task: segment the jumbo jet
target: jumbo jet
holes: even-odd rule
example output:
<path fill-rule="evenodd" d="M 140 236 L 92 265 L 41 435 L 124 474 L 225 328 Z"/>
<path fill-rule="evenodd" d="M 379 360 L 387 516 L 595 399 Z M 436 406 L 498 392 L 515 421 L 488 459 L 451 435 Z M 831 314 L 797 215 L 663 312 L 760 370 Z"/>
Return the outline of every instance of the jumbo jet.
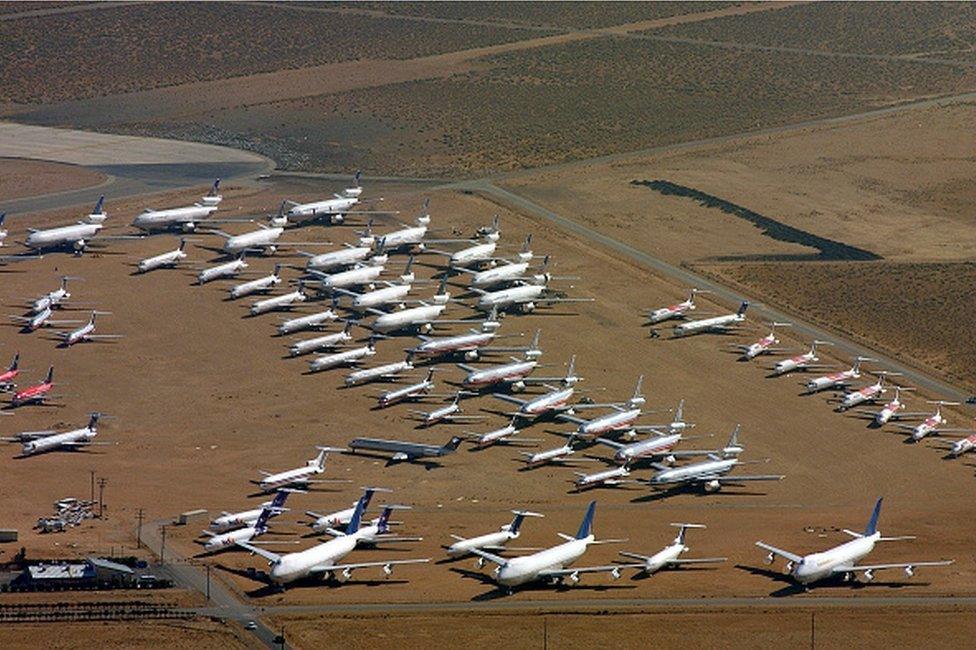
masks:
<path fill-rule="evenodd" d="M 140 260 L 136 265 L 137 269 L 139 273 L 146 273 L 161 268 L 170 268 L 174 267 L 187 257 L 185 250 L 187 239 L 181 238 L 178 248 Z"/>
<path fill-rule="evenodd" d="M 948 428 L 944 427 L 948 422 L 941 412 L 942 406 L 953 405 L 958 405 L 957 402 L 939 401 L 929 402 L 937 405 L 937 411 L 918 424 L 914 426 L 906 424 L 896 424 L 899 428 L 911 432 L 911 440 L 917 442 L 930 435 L 938 435 L 958 433 L 973 433 L 972 429 Z"/>
<path fill-rule="evenodd" d="M 39 251 L 44 250 L 66 248 L 73 251 L 77 255 L 83 253 L 89 242 L 104 226 L 107 215 L 103 210 L 104 196 L 101 195 L 92 213 L 86 217 L 87 221 L 79 221 L 75 224 L 47 229 L 28 229 L 29 233 L 24 243 L 27 248 Z"/>
<path fill-rule="evenodd" d="M 268 521 L 272 516 L 285 510 L 284 505 L 289 491 L 278 491 L 269 505 L 262 507 L 257 519 L 251 524 L 232 530 L 220 533 L 209 530 L 201 531 L 208 538 L 203 544 L 205 553 L 211 554 L 237 546 L 240 542 L 251 542 L 269 531 Z"/>
<path fill-rule="evenodd" d="M 20 372 L 19 365 L 19 352 L 15 354 L 11 363 L 4 372 L 0 372 L 0 392 L 9 392 L 16 388 L 14 381 Z"/>
<path fill-rule="evenodd" d="M 683 566 L 725 562 L 727 557 L 695 558 L 683 558 L 682 555 L 691 549 L 685 542 L 686 530 L 691 529 L 703 529 L 707 527 L 703 524 L 685 523 L 672 523 L 671 526 L 678 527 L 679 532 L 675 539 L 661 550 L 651 556 L 647 556 L 631 552 L 622 551 L 619 555 L 632 559 L 640 560 L 640 564 L 631 564 L 623 565 L 629 568 L 634 568 L 640 571 L 639 575 L 651 575 L 661 570 L 676 569 Z"/>
<path fill-rule="evenodd" d="M 815 378 L 805 383 L 807 394 L 811 394 L 825 390 L 842 388 L 848 386 L 851 380 L 859 379 L 861 375 L 860 367 L 862 362 L 867 361 L 875 361 L 875 359 L 858 356 L 850 369 L 832 373 Z"/>
<path fill-rule="evenodd" d="M 123 338 L 123 335 L 115 334 L 95 334 L 96 322 L 96 315 L 101 314 L 108 314 L 112 312 L 104 312 L 92 311 L 89 322 L 74 330 L 57 333 L 61 340 L 62 346 L 68 347 L 81 342 L 105 341 Z"/>
<path fill-rule="evenodd" d="M 447 299 L 441 288 L 430 301 L 419 301 L 420 306 L 386 312 L 371 308 L 366 311 L 376 315 L 375 320 L 369 326 L 373 331 L 385 334 L 410 329 L 415 329 L 423 333 L 428 333 L 433 330 L 434 324 L 465 323 L 469 321 L 452 321 L 440 319 L 441 315 L 448 306 Z"/>
<path fill-rule="evenodd" d="M 774 366 L 772 370 L 773 375 L 780 375 L 795 371 L 822 369 L 829 367 L 825 364 L 818 364 L 817 345 L 833 345 L 828 341 L 814 340 L 808 352 L 778 361 Z"/>
<path fill-rule="evenodd" d="M 209 526 L 209 530 L 216 533 L 222 533 L 234 529 L 252 526 L 265 509 L 273 505 L 274 501 L 266 501 L 261 504 L 261 507 L 244 511 L 234 512 L 222 511 L 220 515 L 211 521 Z M 281 508 L 272 508 L 268 518 L 277 516 L 289 509 L 283 507 Z"/>
<path fill-rule="evenodd" d="M 671 319 L 684 319 L 690 311 L 694 311 L 697 308 L 694 302 L 695 298 L 698 293 L 708 293 L 708 291 L 693 288 L 690 292 L 688 299 L 680 303 L 656 309 L 649 312 L 647 316 L 648 324 L 653 325 Z"/>
<path fill-rule="evenodd" d="M 776 327 L 790 327 L 791 323 L 776 322 L 772 322 L 770 333 L 757 341 L 749 345 L 738 345 L 735 347 L 742 352 L 740 359 L 744 361 L 751 360 L 762 354 L 766 354 L 783 351 L 783 349 L 773 347 L 780 342 L 775 333 Z"/>
<path fill-rule="evenodd" d="M 372 289 L 359 293 L 350 290 L 339 286 L 332 287 L 334 297 L 340 295 L 350 297 L 348 308 L 354 311 L 361 312 L 384 306 L 392 305 L 403 308 L 407 297 L 412 288 L 412 283 L 414 279 L 412 268 L 414 258 L 410 256 L 404 274 L 402 274 L 399 282 L 380 281 L 381 287 Z M 372 281 L 366 286 L 374 286 Z M 440 296 L 446 295 L 442 292 L 436 295 Z"/>
<path fill-rule="evenodd" d="M 37 384 L 32 385 L 15 393 L 9 406 L 16 407 L 28 404 L 38 404 L 43 402 L 50 397 L 49 393 L 54 388 L 53 375 L 53 366 L 51 366 L 44 380 Z"/>
<path fill-rule="evenodd" d="M 532 253 L 528 248 L 531 238 L 531 234 L 527 239 L 522 249 L 518 254 L 517 261 L 513 261 L 501 259 L 496 267 L 480 271 L 476 271 L 462 267 L 456 270 L 471 274 L 470 287 L 481 289 L 487 289 L 501 285 L 524 281 L 542 285 L 547 284 L 551 277 L 548 273 L 549 257 L 545 257 L 538 273 L 530 273 L 529 269 Z"/>
<path fill-rule="evenodd" d="M 155 232 L 171 230 L 178 230 L 184 232 L 193 232 L 199 222 L 205 221 L 217 210 L 222 197 L 219 193 L 220 179 L 216 179 L 207 195 L 198 202 L 191 206 L 182 207 L 159 210 L 148 208 L 135 217 L 131 225 L 146 232 Z"/>
<path fill-rule="evenodd" d="M 354 438 L 349 444 L 349 448 L 355 453 L 362 451 L 392 454 L 390 459 L 390 463 L 403 462 L 411 462 L 427 458 L 437 458 L 454 453 L 463 440 L 460 436 L 454 436 L 445 444 L 441 446 L 409 442 L 397 440 L 390 440 L 370 438 Z"/>
<path fill-rule="evenodd" d="M 471 555 L 473 549 L 498 552 L 504 551 L 533 550 L 539 549 L 518 549 L 506 547 L 507 543 L 518 538 L 520 534 L 520 528 L 526 517 L 545 517 L 541 514 L 523 510 L 511 510 L 515 516 L 511 523 L 505 524 L 497 531 L 469 538 L 465 538 L 455 535 L 451 535 L 455 542 L 445 548 L 448 556 L 453 559 Z"/>
<path fill-rule="evenodd" d="M 842 531 L 855 539 L 824 551 L 803 556 L 757 541 L 755 545 L 767 551 L 766 562 L 771 565 L 777 555 L 787 560 L 786 569 L 788 575 L 798 583 L 804 586 L 832 577 L 841 576 L 848 581 L 860 574 L 862 582 L 871 582 L 876 571 L 892 569 L 902 569 L 908 577 L 914 576 L 917 567 L 944 566 L 952 564 L 953 560 L 890 563 L 884 564 L 860 564 L 861 560 L 871 553 L 878 542 L 915 539 L 913 536 L 889 537 L 882 537 L 877 525 L 883 498 L 878 498 L 869 521 L 863 533 L 859 533 L 848 529 Z"/>
<path fill-rule="evenodd" d="M 494 261 L 497 244 L 500 234 L 498 226 L 498 217 L 495 216 L 492 226 L 479 229 L 479 234 L 483 237 L 481 241 L 467 239 L 467 243 L 472 244 L 453 253 L 437 250 L 431 251 L 448 257 L 448 267 L 454 270 L 465 267 L 486 264 Z"/>
<path fill-rule="evenodd" d="M 311 479 L 314 475 L 323 474 L 327 454 L 331 451 L 342 451 L 344 450 L 321 446 L 316 446 L 319 452 L 316 458 L 308 460 L 305 466 L 277 473 L 272 473 L 261 470 L 260 473 L 265 477 L 260 480 L 251 482 L 258 485 L 263 492 L 270 492 L 285 488 L 308 489 L 310 484 L 323 481 Z"/>
<path fill-rule="evenodd" d="M 288 200 L 283 201 L 279 212 L 290 222 L 295 223 L 324 220 L 331 224 L 340 224 L 345 221 L 345 217 L 360 201 L 362 190 L 360 183 L 362 172 L 358 169 L 353 180 L 353 186 L 344 189 L 341 193 L 333 194 L 332 198 L 306 203 L 299 203 Z M 287 212 L 283 209 L 288 206 Z"/>
<path fill-rule="evenodd" d="M 324 533 L 331 529 L 336 529 L 348 525 L 358 505 L 360 500 L 356 500 L 350 508 L 327 514 L 322 514 L 312 511 L 306 511 L 306 515 L 313 518 L 309 525 L 313 532 L 318 533 Z M 392 492 L 389 489 L 377 487 L 364 487 L 361 499 L 363 502 L 363 512 L 367 510 L 372 498 L 376 492 Z"/>
<path fill-rule="evenodd" d="M 23 432 L 5 440 L 14 441 L 22 443 L 21 457 L 24 457 L 60 449 L 66 449 L 73 450 L 97 444 L 112 444 L 110 443 L 95 443 L 94 438 L 98 435 L 97 424 L 101 414 L 96 412 L 91 414 L 87 426 L 73 430 L 59 433 L 53 430 L 27 432 Z"/>
<path fill-rule="evenodd" d="M 676 325 L 673 329 L 673 336 L 678 337 L 701 333 L 726 333 L 732 330 L 745 321 L 745 313 L 749 305 L 749 301 L 742 301 L 736 313 L 717 316 L 699 320 L 689 321 Z"/>
<path fill-rule="evenodd" d="M 429 558 L 376 561 L 356 563 L 342 563 L 342 559 L 357 547 L 366 534 L 376 534 L 368 527 L 360 528 L 364 508 L 363 501 L 360 500 L 344 534 L 300 552 L 278 555 L 247 542 L 239 542 L 240 546 L 267 559 L 270 567 L 269 576 L 271 582 L 282 586 L 300 579 L 312 576 L 335 580 L 340 582 L 348 580 L 354 570 L 372 567 L 382 567 L 383 573 L 387 576 L 391 575 L 395 565 L 415 564 L 429 562 Z"/>
<path fill-rule="evenodd" d="M 885 377 L 889 375 L 899 375 L 902 373 L 894 373 L 882 371 L 874 372 L 878 377 L 878 380 L 873 384 L 849 392 L 844 395 L 836 410 L 842 412 L 860 405 L 878 400 L 886 391 L 884 384 Z"/>
<path fill-rule="evenodd" d="M 596 501 L 591 501 L 575 537 L 560 533 L 559 536 L 565 540 L 562 544 L 528 555 L 507 559 L 484 550 L 472 548 L 470 552 L 499 566 L 494 573 L 494 580 L 511 592 L 514 587 L 537 581 L 546 581 L 552 584 L 560 584 L 567 580 L 572 584 L 578 583 L 582 573 L 607 573 L 614 579 L 619 578 L 621 574 L 620 566 L 614 565 L 579 567 L 571 567 L 573 563 L 580 558 L 591 545 L 616 542 L 621 540 L 596 540 L 592 530 Z"/>

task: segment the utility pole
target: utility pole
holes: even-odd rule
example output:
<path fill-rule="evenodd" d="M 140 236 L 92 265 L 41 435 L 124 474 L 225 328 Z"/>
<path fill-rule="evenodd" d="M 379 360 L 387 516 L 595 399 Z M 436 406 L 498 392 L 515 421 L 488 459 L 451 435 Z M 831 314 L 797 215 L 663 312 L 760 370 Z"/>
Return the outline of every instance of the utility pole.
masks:
<path fill-rule="evenodd" d="M 209 605 L 210 601 L 210 573 L 211 567 L 209 563 L 206 566 L 206 601 Z"/>
<path fill-rule="evenodd" d="M 141 547 L 141 533 L 144 516 L 144 512 L 143 508 L 139 508 L 137 512 L 137 549 Z"/>
<path fill-rule="evenodd" d="M 94 503 L 94 497 L 95 475 L 95 471 L 90 469 L 90 502 Z"/>
<path fill-rule="evenodd" d="M 103 495 L 105 486 L 107 483 L 107 479 L 103 477 L 98 479 L 99 491 L 99 518 L 101 519 L 103 516 Z"/>
<path fill-rule="evenodd" d="M 167 527 L 164 523 L 161 527 L 161 536 L 160 559 L 160 564 L 165 564 L 164 558 L 166 535 L 166 529 Z"/>

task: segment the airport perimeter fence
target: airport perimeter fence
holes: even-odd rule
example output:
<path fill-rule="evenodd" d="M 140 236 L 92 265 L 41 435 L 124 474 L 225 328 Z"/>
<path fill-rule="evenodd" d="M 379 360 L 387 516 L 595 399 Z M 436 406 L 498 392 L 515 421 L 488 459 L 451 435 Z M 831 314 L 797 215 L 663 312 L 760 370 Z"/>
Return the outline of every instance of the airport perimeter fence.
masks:
<path fill-rule="evenodd" d="M 35 622 L 64 622 L 118 620 L 173 619 L 193 619 L 193 614 L 166 604 L 132 601 L 127 602 L 56 603 L 42 604 L 8 604 L 0 605 L 0 623 Z"/>

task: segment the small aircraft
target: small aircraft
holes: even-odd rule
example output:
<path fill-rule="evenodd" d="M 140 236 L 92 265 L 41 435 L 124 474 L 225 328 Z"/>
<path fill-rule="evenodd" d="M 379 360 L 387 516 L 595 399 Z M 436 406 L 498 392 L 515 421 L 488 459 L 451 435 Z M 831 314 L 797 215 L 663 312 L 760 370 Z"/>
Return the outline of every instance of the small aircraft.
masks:
<path fill-rule="evenodd" d="M 197 224 L 206 220 L 217 210 L 222 197 L 219 193 L 220 179 L 216 179 L 207 194 L 200 201 L 191 206 L 158 210 L 147 208 L 133 220 L 132 226 L 148 233 L 161 231 L 176 230 L 184 232 L 193 232 L 196 228 Z"/>
<path fill-rule="evenodd" d="M 455 535 L 451 535 L 455 542 L 449 546 L 444 547 L 449 558 L 459 558 L 472 554 L 472 549 L 476 548 L 482 550 L 500 552 L 500 551 L 533 550 L 538 549 L 515 549 L 506 547 L 507 542 L 519 538 L 521 526 L 526 517 L 545 517 L 541 514 L 523 510 L 511 510 L 515 516 L 511 523 L 502 525 L 498 531 L 470 538 L 465 538 Z"/>
<path fill-rule="evenodd" d="M 863 361 L 875 361 L 875 359 L 858 356 L 850 369 L 832 373 L 814 378 L 804 384 L 808 395 L 825 390 L 842 388 L 848 386 L 851 380 L 859 379 L 861 375 L 860 368 Z"/>
<path fill-rule="evenodd" d="M 265 477 L 258 481 L 252 481 L 264 492 L 276 491 L 282 488 L 307 489 L 310 484 L 325 481 L 314 480 L 310 477 L 323 473 L 327 454 L 333 451 L 343 451 L 345 450 L 322 446 L 316 446 L 319 452 L 316 458 L 308 460 L 305 466 L 277 473 L 272 473 L 264 471 L 259 472 Z"/>
<path fill-rule="evenodd" d="M 338 314 L 332 309 L 319 312 L 285 320 L 278 325 L 277 332 L 281 336 L 308 329 L 318 329 L 328 322 L 338 320 Z"/>
<path fill-rule="evenodd" d="M 680 303 L 650 311 L 647 316 L 648 324 L 653 325 L 671 319 L 682 319 L 686 317 L 689 312 L 696 309 L 694 302 L 696 295 L 700 293 L 709 293 L 709 291 L 693 288 L 690 292 L 688 299 Z"/>
<path fill-rule="evenodd" d="M 530 439 L 517 437 L 520 432 L 516 425 L 519 416 L 513 416 L 511 422 L 506 426 L 481 434 L 469 434 L 468 438 L 474 445 L 474 449 L 484 449 L 491 446 L 499 444 L 514 444 L 518 445 L 539 442 L 539 439 Z"/>
<path fill-rule="evenodd" d="M 344 365 L 354 365 L 366 358 L 376 354 L 374 339 L 370 339 L 367 345 L 326 355 L 321 355 L 310 361 L 308 372 L 312 373 L 321 371 Z"/>
<path fill-rule="evenodd" d="M 621 568 L 616 565 L 581 567 L 571 567 L 573 563 L 580 558 L 590 545 L 618 542 L 623 540 L 596 540 L 592 531 L 596 502 L 591 501 L 575 537 L 559 533 L 564 542 L 556 546 L 529 555 L 508 559 L 477 548 L 470 548 L 471 553 L 498 565 L 493 578 L 498 584 L 508 588 L 509 594 L 514 587 L 536 581 L 546 581 L 552 584 L 560 584 L 567 580 L 572 584 L 578 583 L 582 573 L 608 573 L 614 580 L 621 576 Z"/>
<path fill-rule="evenodd" d="M 272 583 L 282 585 L 311 576 L 318 576 L 342 582 L 350 579 L 353 570 L 371 567 L 381 567 L 386 577 L 392 574 L 393 566 L 429 562 L 429 558 L 377 561 L 357 563 L 341 563 L 342 559 L 358 546 L 365 534 L 376 534 L 366 526 L 361 533 L 360 528 L 364 506 L 360 500 L 344 534 L 300 552 L 278 555 L 247 542 L 239 542 L 240 546 L 267 559 L 270 567 L 269 578 Z"/>
<path fill-rule="evenodd" d="M 261 507 L 254 509 L 233 513 L 224 511 L 210 523 L 209 530 L 218 533 L 222 533 L 233 529 L 252 526 L 265 509 L 273 505 L 274 501 L 268 501 L 261 504 Z M 279 509 L 272 508 L 268 518 L 275 517 L 289 509 L 283 507 Z"/>
<path fill-rule="evenodd" d="M 917 425 L 897 424 L 896 426 L 900 428 L 911 432 L 911 440 L 917 442 L 930 435 L 940 435 L 954 433 L 976 433 L 972 429 L 946 428 L 942 426 L 948 423 L 946 418 L 942 415 L 941 410 L 943 406 L 954 405 L 958 405 L 958 402 L 939 401 L 928 402 L 937 405 L 937 409 L 935 413 L 931 415 Z"/>
<path fill-rule="evenodd" d="M 809 351 L 805 353 L 786 359 L 781 360 L 775 364 L 772 370 L 773 375 L 779 375 L 798 370 L 806 370 L 823 369 L 829 367 L 824 364 L 818 364 L 819 358 L 816 353 L 818 345 L 834 345 L 828 341 L 814 340 Z"/>
<path fill-rule="evenodd" d="M 745 313 L 749 305 L 749 301 L 742 301 L 737 311 L 733 314 L 722 315 L 694 321 L 689 321 L 676 325 L 673 329 L 673 336 L 678 337 L 708 332 L 726 333 L 732 330 L 745 321 Z"/>
<path fill-rule="evenodd" d="M 53 376 L 54 367 L 51 365 L 45 378 L 42 382 L 30 386 L 14 394 L 10 404 L 11 407 L 16 407 L 28 404 L 38 404 L 43 402 L 50 397 L 49 394 L 54 387 Z"/>
<path fill-rule="evenodd" d="M 112 312 L 106 312 L 92 311 L 89 322 L 74 330 L 56 333 L 62 340 L 62 346 L 68 347 L 80 342 L 103 341 L 113 340 L 123 338 L 123 335 L 113 334 L 95 334 L 96 320 L 96 315 L 103 314 L 109 314 Z"/>
<path fill-rule="evenodd" d="M 726 562 L 727 558 L 723 557 L 701 558 L 682 558 L 681 555 L 691 550 L 685 543 L 685 537 L 687 529 L 703 529 L 707 527 L 703 524 L 683 523 L 673 523 L 670 525 L 679 528 L 679 533 L 671 543 L 653 555 L 647 556 L 631 552 L 621 551 L 620 555 L 628 558 L 640 560 L 640 564 L 629 564 L 623 566 L 639 569 L 642 575 L 651 575 L 661 570 L 679 568 L 685 565 L 716 563 Z"/>
<path fill-rule="evenodd" d="M 783 322 L 772 322 L 770 333 L 757 341 L 749 345 L 738 345 L 736 346 L 742 353 L 740 360 L 747 361 L 753 359 L 762 354 L 766 354 L 776 352 L 782 352 L 783 350 L 775 347 L 780 341 L 776 338 L 775 331 L 776 327 L 788 327 L 792 324 Z"/>
<path fill-rule="evenodd" d="M 976 434 L 971 434 L 954 442 L 948 450 L 949 455 L 954 458 L 976 449 Z"/>
<path fill-rule="evenodd" d="M 8 392 L 13 390 L 17 387 L 13 380 L 20 374 L 19 363 L 19 352 L 14 355 L 12 362 L 5 371 L 0 372 L 0 392 Z"/>
<path fill-rule="evenodd" d="M 458 391 L 455 395 L 451 403 L 428 412 L 416 410 L 411 410 L 411 414 L 417 417 L 420 421 L 422 427 L 428 427 L 443 421 L 454 423 L 475 421 L 485 419 L 485 416 L 471 415 L 463 415 L 460 405 L 460 398 L 466 394 L 462 391 Z"/>
<path fill-rule="evenodd" d="M 398 462 L 405 461 L 410 462 L 426 458 L 438 458 L 455 452 L 463 439 L 458 436 L 454 436 L 443 446 L 432 445 L 408 442 L 404 441 L 369 438 L 355 438 L 348 444 L 353 453 L 360 451 L 367 451 L 392 453 L 391 462 Z"/>
<path fill-rule="evenodd" d="M 87 221 L 78 221 L 76 224 L 46 229 L 28 229 L 29 233 L 23 244 L 28 248 L 37 251 L 66 248 L 78 255 L 82 254 L 90 241 L 104 226 L 107 215 L 103 210 L 104 196 L 100 196 L 92 213 L 86 217 Z"/>
<path fill-rule="evenodd" d="M 755 542 L 757 546 L 769 552 L 766 558 L 767 564 L 772 564 L 776 555 L 787 560 L 786 571 L 793 580 L 804 586 L 835 576 L 841 576 L 848 581 L 860 573 L 863 582 L 872 582 L 875 571 L 891 569 L 903 569 L 907 577 L 914 577 L 916 568 L 922 566 L 946 566 L 952 564 L 952 560 L 889 563 L 885 564 L 858 564 L 862 559 L 872 552 L 878 542 L 914 539 L 914 536 L 882 537 L 877 525 L 883 498 L 878 498 L 870 519 L 863 533 L 845 529 L 845 533 L 855 539 L 824 551 L 803 556 L 786 551 L 760 541 Z"/>
<path fill-rule="evenodd" d="M 146 273 L 161 268 L 172 268 L 176 266 L 187 257 L 185 250 L 187 239 L 181 238 L 179 246 L 176 249 L 143 259 L 138 262 L 136 266 L 139 273 Z"/>
<path fill-rule="evenodd" d="M 248 267 L 245 257 L 247 251 L 243 251 L 233 260 L 200 270 L 197 276 L 198 284 L 204 284 L 213 280 L 231 277 L 235 277 Z"/>
<path fill-rule="evenodd" d="M 865 403 L 873 402 L 881 397 L 886 391 L 884 384 L 884 380 L 886 376 L 894 376 L 902 374 L 882 371 L 872 373 L 878 376 L 877 382 L 859 389 L 851 391 L 845 394 L 842 399 L 836 410 L 842 412 Z"/>
<path fill-rule="evenodd" d="M 281 283 L 280 273 L 282 265 L 276 264 L 272 273 L 240 284 L 235 285 L 229 289 L 229 298 L 233 300 L 239 298 L 257 293 L 270 291 L 274 287 Z"/>
<path fill-rule="evenodd" d="M 251 542 L 269 531 L 268 522 L 271 517 L 285 510 L 284 505 L 289 492 L 284 490 L 277 493 L 269 505 L 262 507 L 257 519 L 253 523 L 240 528 L 221 533 L 217 533 L 210 530 L 201 531 L 208 539 L 203 543 L 205 553 L 215 553 L 235 546 L 242 542 Z"/>
<path fill-rule="evenodd" d="M 399 402 L 410 400 L 416 400 L 429 395 L 435 385 L 433 381 L 434 368 L 430 368 L 424 380 L 419 382 L 381 393 L 377 399 L 377 408 L 385 408 Z"/>
<path fill-rule="evenodd" d="M 21 331 L 25 333 L 35 331 L 43 327 L 56 327 L 80 324 L 84 323 L 84 321 L 73 319 L 66 319 L 52 320 L 54 313 L 51 307 L 46 307 L 38 312 L 31 313 L 29 316 L 10 316 L 9 318 L 22 326 Z"/>
<path fill-rule="evenodd" d="M 351 519 L 360 500 L 356 500 L 350 508 L 328 514 L 322 514 L 311 511 L 306 511 L 306 515 L 313 518 L 313 521 L 308 524 L 313 531 L 317 533 L 321 533 L 347 525 Z M 391 492 L 392 490 L 376 487 L 364 487 L 361 499 L 363 500 L 363 512 L 367 509 L 372 498 L 376 492 Z"/>
<path fill-rule="evenodd" d="M 334 348 L 353 339 L 351 331 L 355 321 L 349 320 L 341 331 L 309 339 L 305 339 L 297 341 L 289 347 L 289 353 L 291 357 L 300 356 L 328 348 Z"/>
<path fill-rule="evenodd" d="M 111 443 L 95 443 L 94 438 L 98 435 L 97 424 L 102 414 L 96 412 L 91 414 L 88 424 L 83 428 L 68 431 L 60 433 L 54 430 L 23 432 L 4 440 L 22 443 L 22 458 L 63 448 L 72 450 L 96 444 L 113 444 Z"/>

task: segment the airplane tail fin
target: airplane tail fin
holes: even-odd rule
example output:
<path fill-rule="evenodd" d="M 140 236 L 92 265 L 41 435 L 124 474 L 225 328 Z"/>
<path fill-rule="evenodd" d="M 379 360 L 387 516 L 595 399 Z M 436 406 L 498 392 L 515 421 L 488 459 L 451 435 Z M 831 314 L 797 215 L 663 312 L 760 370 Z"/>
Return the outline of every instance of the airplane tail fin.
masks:
<path fill-rule="evenodd" d="M 412 269 L 415 259 L 414 255 L 410 255 L 407 262 L 403 275 L 408 276 L 411 274 Z M 381 241 L 385 242 L 385 238 Z"/>
<path fill-rule="evenodd" d="M 364 511 L 366 506 L 365 496 L 358 500 L 354 511 L 349 523 L 346 528 L 346 534 L 349 535 L 356 533 L 359 529 Z"/>
<path fill-rule="evenodd" d="M 432 366 L 428 371 L 427 375 L 425 379 L 426 382 L 430 382 L 432 381 L 435 369 Z"/>
<path fill-rule="evenodd" d="M 276 510 L 281 510 L 288 495 L 288 491 L 282 490 L 277 492 L 273 500 L 267 505 L 263 507 L 255 523 L 255 530 L 261 532 L 267 531 L 267 522 Z"/>
<path fill-rule="evenodd" d="M 6 214 L 6 212 L 0 212 L 0 226 L 1 228 L 5 220 Z"/>
<path fill-rule="evenodd" d="M 521 250 L 522 253 L 526 253 L 530 252 L 531 248 L 532 235 L 530 232 L 526 237 Z"/>
<path fill-rule="evenodd" d="M 382 511 L 377 523 L 377 529 L 378 533 L 387 533 L 389 530 L 389 518 L 394 509 L 393 506 L 385 506 Z"/>
<path fill-rule="evenodd" d="M 528 350 L 527 349 L 526 356 L 529 357 L 531 353 L 538 353 L 539 349 L 539 342 L 541 334 L 541 329 L 537 329 Z"/>
<path fill-rule="evenodd" d="M 105 196 L 101 195 L 98 200 L 91 214 L 102 214 Z"/>
<path fill-rule="evenodd" d="M 740 432 L 741 425 L 737 424 L 730 436 L 727 447 L 731 449 L 734 449 L 739 447 L 738 437 Z"/>
<path fill-rule="evenodd" d="M 218 192 L 221 179 L 217 178 L 214 182 L 209 192 L 208 191 L 208 196 L 212 197 L 216 196 Z"/>
<path fill-rule="evenodd" d="M 571 358 L 570 358 L 563 384 L 570 385 L 576 382 L 578 378 L 575 375 L 575 362 L 576 356 L 572 354 Z"/>
<path fill-rule="evenodd" d="M 54 365 L 50 366 L 44 382 L 45 383 L 52 383 L 53 379 Z"/>
<path fill-rule="evenodd" d="M 457 450 L 459 446 L 463 439 L 458 436 L 453 436 L 449 442 L 444 445 L 443 449 L 446 451 L 450 451 L 452 452 Z"/>
<path fill-rule="evenodd" d="M 439 284 L 438 289 L 435 295 L 440 296 L 446 294 L 447 274 L 445 273 L 442 277 Z"/>
<path fill-rule="evenodd" d="M 737 311 L 737 315 L 741 316 L 744 315 L 750 303 L 746 300 L 743 300 L 738 310 Z"/>
<path fill-rule="evenodd" d="M 354 176 L 353 182 L 355 187 L 360 187 L 360 184 L 362 176 L 362 172 L 361 170 L 357 170 Z"/>
<path fill-rule="evenodd" d="M 182 252 L 184 251 L 187 243 L 187 239 L 186 238 L 182 238 L 181 237 L 180 242 L 178 249 L 181 253 Z"/>
<path fill-rule="evenodd" d="M 873 535 L 877 532 L 877 524 L 880 513 L 883 500 L 883 497 L 879 497 L 875 505 L 871 516 L 864 532 L 865 537 Z"/>
<path fill-rule="evenodd" d="M 687 529 L 692 528 L 705 528 L 705 525 L 701 524 L 679 523 L 672 523 L 671 525 L 679 528 L 679 532 L 675 539 L 675 543 L 685 545 L 685 538 Z"/>
<path fill-rule="evenodd" d="M 87 428 L 92 431 L 96 429 L 98 421 L 102 414 L 98 412 L 94 412 L 90 414 L 90 419 L 88 423 Z"/>
<path fill-rule="evenodd" d="M 19 352 L 16 352 L 12 362 L 8 368 L 8 372 L 11 371 L 17 370 L 19 366 Z"/>
<path fill-rule="evenodd" d="M 595 512 L 596 502 L 595 500 L 590 502 L 586 512 L 576 535 L 576 539 L 584 539 L 592 534 L 593 521 Z"/>
<path fill-rule="evenodd" d="M 675 423 L 683 422 L 683 409 L 685 401 L 684 399 L 680 399 L 679 403 L 675 412 L 674 421 Z"/>
<path fill-rule="evenodd" d="M 536 512 L 517 510 L 512 512 L 516 515 L 508 527 L 508 531 L 517 535 L 526 516 L 540 517 L 544 516 Z"/>
<path fill-rule="evenodd" d="M 309 466 L 310 465 L 320 470 L 324 470 L 325 458 L 327 453 L 327 449 L 320 449 L 318 454 L 316 458 L 309 462 Z"/>

